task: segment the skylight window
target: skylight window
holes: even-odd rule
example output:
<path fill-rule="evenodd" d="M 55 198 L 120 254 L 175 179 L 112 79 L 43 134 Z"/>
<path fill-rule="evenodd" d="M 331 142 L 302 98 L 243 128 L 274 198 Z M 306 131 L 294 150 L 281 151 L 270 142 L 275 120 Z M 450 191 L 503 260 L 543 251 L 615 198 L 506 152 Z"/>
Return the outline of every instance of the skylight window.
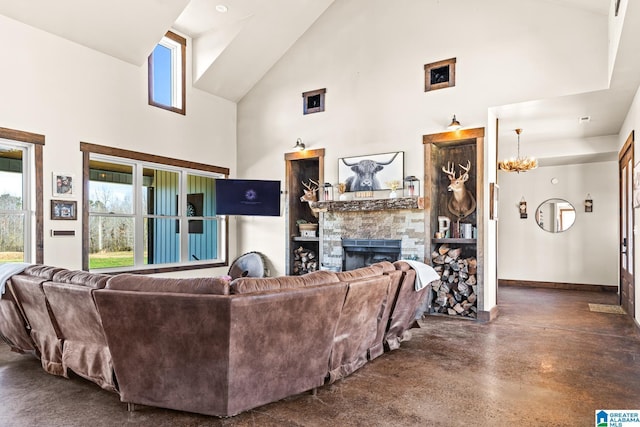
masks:
<path fill-rule="evenodd" d="M 186 39 L 172 32 L 168 32 L 154 49 L 148 60 L 149 76 L 149 104 L 154 106 L 172 111 L 185 115 L 185 89 Z"/>

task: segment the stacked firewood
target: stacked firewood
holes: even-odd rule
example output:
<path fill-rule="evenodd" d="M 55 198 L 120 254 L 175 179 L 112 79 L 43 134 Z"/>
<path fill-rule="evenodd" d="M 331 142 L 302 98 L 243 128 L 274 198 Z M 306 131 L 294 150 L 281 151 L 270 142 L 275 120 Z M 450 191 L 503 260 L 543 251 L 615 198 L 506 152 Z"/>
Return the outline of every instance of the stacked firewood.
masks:
<path fill-rule="evenodd" d="M 432 255 L 433 268 L 440 274 L 441 280 L 432 283 L 432 312 L 473 318 L 477 318 L 477 261 L 475 257 L 461 258 L 462 248 L 451 248 L 446 244 L 442 244 Z"/>
<path fill-rule="evenodd" d="M 292 252 L 294 252 L 293 275 L 300 275 L 315 271 L 316 271 L 318 266 L 317 255 L 313 250 L 300 246 Z"/>

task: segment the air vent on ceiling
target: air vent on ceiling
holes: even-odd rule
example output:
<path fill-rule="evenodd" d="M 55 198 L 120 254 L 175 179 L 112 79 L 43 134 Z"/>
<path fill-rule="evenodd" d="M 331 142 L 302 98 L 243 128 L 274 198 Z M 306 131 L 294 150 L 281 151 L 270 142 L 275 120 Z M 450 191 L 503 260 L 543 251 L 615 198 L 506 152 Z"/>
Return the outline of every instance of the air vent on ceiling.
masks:
<path fill-rule="evenodd" d="M 589 116 L 583 116 L 579 118 L 579 123 L 583 124 L 591 121 L 591 117 Z"/>

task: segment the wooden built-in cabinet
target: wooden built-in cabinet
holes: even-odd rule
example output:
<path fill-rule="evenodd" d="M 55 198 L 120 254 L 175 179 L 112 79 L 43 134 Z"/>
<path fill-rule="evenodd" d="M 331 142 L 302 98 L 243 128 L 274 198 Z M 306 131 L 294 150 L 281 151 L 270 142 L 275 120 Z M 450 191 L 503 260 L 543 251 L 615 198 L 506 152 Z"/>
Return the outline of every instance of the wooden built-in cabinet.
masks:
<path fill-rule="evenodd" d="M 321 255 L 320 235 L 321 229 L 316 233 L 316 237 L 300 237 L 297 225 L 297 221 L 301 219 L 318 224 L 320 220 L 314 216 L 307 202 L 302 202 L 300 198 L 304 192 L 303 181 L 309 183 L 310 178 L 322 186 L 324 179 L 324 149 L 317 149 L 289 153 L 285 154 L 286 203 L 285 210 L 285 218 L 287 234 L 286 241 L 286 269 L 288 275 L 300 274 L 294 271 L 294 251 L 300 247 L 314 252 L 318 260 L 317 266 L 319 270 Z"/>
<path fill-rule="evenodd" d="M 423 136 L 424 151 L 425 215 L 425 230 L 428 247 L 424 249 L 427 260 L 441 275 L 444 270 L 449 270 L 441 281 L 446 284 L 446 292 L 433 291 L 433 301 L 431 305 L 433 312 L 477 318 L 483 292 L 483 272 L 484 254 L 483 250 L 484 192 L 484 181 L 483 177 L 484 165 L 484 128 L 477 128 L 427 135 Z M 475 199 L 476 209 L 465 218 L 459 218 L 449 210 L 448 204 L 453 194 L 448 188 L 450 184 L 450 177 L 442 170 L 449 165 L 453 165 L 457 177 L 463 170 L 460 165 L 466 166 L 470 162 L 469 177 L 465 184 L 466 189 Z M 450 230 L 448 236 L 436 236 L 439 229 L 438 218 L 442 216 L 450 217 Z M 464 236 L 454 232 L 457 228 L 458 223 L 467 224 L 473 231 L 472 236 Z M 471 268 L 471 272 L 465 272 L 466 277 L 456 274 L 455 282 L 449 282 L 449 275 L 454 274 L 453 267 Z M 453 250 L 461 264 L 454 266 L 450 258 L 444 263 L 447 256 L 446 250 Z M 442 299 L 445 294 L 454 297 L 453 304 L 441 305 L 437 303 L 438 296 Z M 462 264 L 473 264 L 472 268 Z"/>

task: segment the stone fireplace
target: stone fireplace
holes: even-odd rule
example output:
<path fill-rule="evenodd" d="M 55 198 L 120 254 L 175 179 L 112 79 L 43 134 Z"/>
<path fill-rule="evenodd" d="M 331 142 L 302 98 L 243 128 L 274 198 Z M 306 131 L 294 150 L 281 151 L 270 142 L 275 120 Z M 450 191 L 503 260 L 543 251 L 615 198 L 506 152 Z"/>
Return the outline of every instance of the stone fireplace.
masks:
<path fill-rule="evenodd" d="M 398 259 L 413 259 L 425 262 L 425 210 L 418 208 L 417 201 L 408 198 L 403 199 L 376 201 L 375 209 L 368 209 L 365 205 L 372 201 L 356 201 L 334 202 L 322 204 L 327 210 L 321 215 L 320 224 L 321 268 L 340 271 L 349 267 L 343 265 L 343 240 L 393 240 L 399 242 Z"/>

